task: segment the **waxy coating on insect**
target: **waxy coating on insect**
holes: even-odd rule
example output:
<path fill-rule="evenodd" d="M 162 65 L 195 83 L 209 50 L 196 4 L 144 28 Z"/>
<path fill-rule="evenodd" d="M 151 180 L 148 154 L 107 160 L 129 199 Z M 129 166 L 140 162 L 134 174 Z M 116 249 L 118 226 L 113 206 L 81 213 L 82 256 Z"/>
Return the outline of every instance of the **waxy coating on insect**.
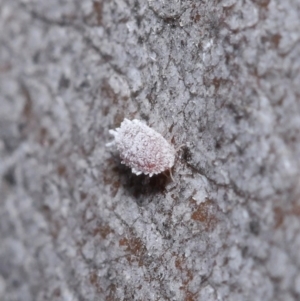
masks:
<path fill-rule="evenodd" d="M 120 127 L 108 132 L 114 136 L 114 140 L 106 145 L 107 146 L 115 145 L 119 151 L 122 162 L 124 164 L 131 168 L 133 173 L 137 175 L 144 174 L 149 175 L 151 178 L 154 174 L 158 174 L 164 171 L 169 170 L 174 166 L 176 151 L 174 147 L 169 143 L 166 140 L 162 135 L 146 125 L 146 124 L 137 119 L 129 120 L 125 118 Z"/>

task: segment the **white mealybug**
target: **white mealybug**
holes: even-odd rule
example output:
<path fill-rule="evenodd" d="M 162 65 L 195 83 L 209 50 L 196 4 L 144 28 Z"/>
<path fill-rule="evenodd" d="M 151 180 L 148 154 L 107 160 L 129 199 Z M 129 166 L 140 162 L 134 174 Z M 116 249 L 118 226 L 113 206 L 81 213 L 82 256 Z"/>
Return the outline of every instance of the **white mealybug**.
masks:
<path fill-rule="evenodd" d="M 151 177 L 155 174 L 158 174 L 164 171 L 169 170 L 174 166 L 176 151 L 173 146 L 168 143 L 161 134 L 157 132 L 139 120 L 135 119 L 131 121 L 125 118 L 120 127 L 108 132 L 114 136 L 114 140 L 106 145 L 107 146 L 116 145 L 123 163 L 132 169 L 132 172 L 136 174 L 136 175 L 145 174 Z"/>

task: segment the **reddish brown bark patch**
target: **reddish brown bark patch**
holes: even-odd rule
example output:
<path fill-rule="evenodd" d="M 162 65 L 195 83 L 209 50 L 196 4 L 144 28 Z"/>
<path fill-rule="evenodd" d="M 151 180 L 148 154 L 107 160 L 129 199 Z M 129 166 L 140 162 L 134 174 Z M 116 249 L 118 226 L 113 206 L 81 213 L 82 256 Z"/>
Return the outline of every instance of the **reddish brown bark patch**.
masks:
<path fill-rule="evenodd" d="M 214 210 L 213 204 L 211 200 L 207 199 L 206 201 L 199 204 L 194 211 L 191 216 L 192 220 L 203 223 L 206 229 L 210 229 L 214 228 L 215 225 L 217 220 L 213 212 Z"/>

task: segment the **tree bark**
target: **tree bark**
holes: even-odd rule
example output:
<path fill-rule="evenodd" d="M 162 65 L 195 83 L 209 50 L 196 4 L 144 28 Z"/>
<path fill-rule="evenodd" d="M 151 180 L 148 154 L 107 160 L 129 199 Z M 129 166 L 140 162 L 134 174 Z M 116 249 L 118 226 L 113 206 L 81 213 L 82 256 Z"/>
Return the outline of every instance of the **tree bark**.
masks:
<path fill-rule="evenodd" d="M 0 299 L 5 301 L 102 300 L 180 300 L 189 301 L 234 300 L 299 300 L 300 296 L 300 99 L 300 5 L 298 0 L 221 0 L 217 1 L 105 0 L 0 0 L 0 236 Z M 104 147 L 111 139 L 107 130 L 120 126 L 124 118 L 141 120 L 160 133 L 178 150 L 171 178 L 168 172 L 150 178 L 144 175 L 137 176 L 123 165 L 116 150 Z"/>

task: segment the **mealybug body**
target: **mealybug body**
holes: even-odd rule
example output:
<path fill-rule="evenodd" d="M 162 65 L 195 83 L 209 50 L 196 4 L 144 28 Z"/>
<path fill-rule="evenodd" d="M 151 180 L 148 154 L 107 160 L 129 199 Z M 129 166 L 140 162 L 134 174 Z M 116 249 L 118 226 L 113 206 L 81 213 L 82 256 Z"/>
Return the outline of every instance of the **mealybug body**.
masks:
<path fill-rule="evenodd" d="M 169 170 L 174 166 L 176 151 L 172 145 L 165 140 L 163 136 L 142 122 L 136 119 L 131 121 L 125 118 L 120 127 L 108 132 L 114 136 L 114 140 L 106 146 L 116 145 L 123 163 L 131 168 L 133 173 L 137 175 L 144 174 L 151 176 L 158 174 L 166 170 Z"/>

